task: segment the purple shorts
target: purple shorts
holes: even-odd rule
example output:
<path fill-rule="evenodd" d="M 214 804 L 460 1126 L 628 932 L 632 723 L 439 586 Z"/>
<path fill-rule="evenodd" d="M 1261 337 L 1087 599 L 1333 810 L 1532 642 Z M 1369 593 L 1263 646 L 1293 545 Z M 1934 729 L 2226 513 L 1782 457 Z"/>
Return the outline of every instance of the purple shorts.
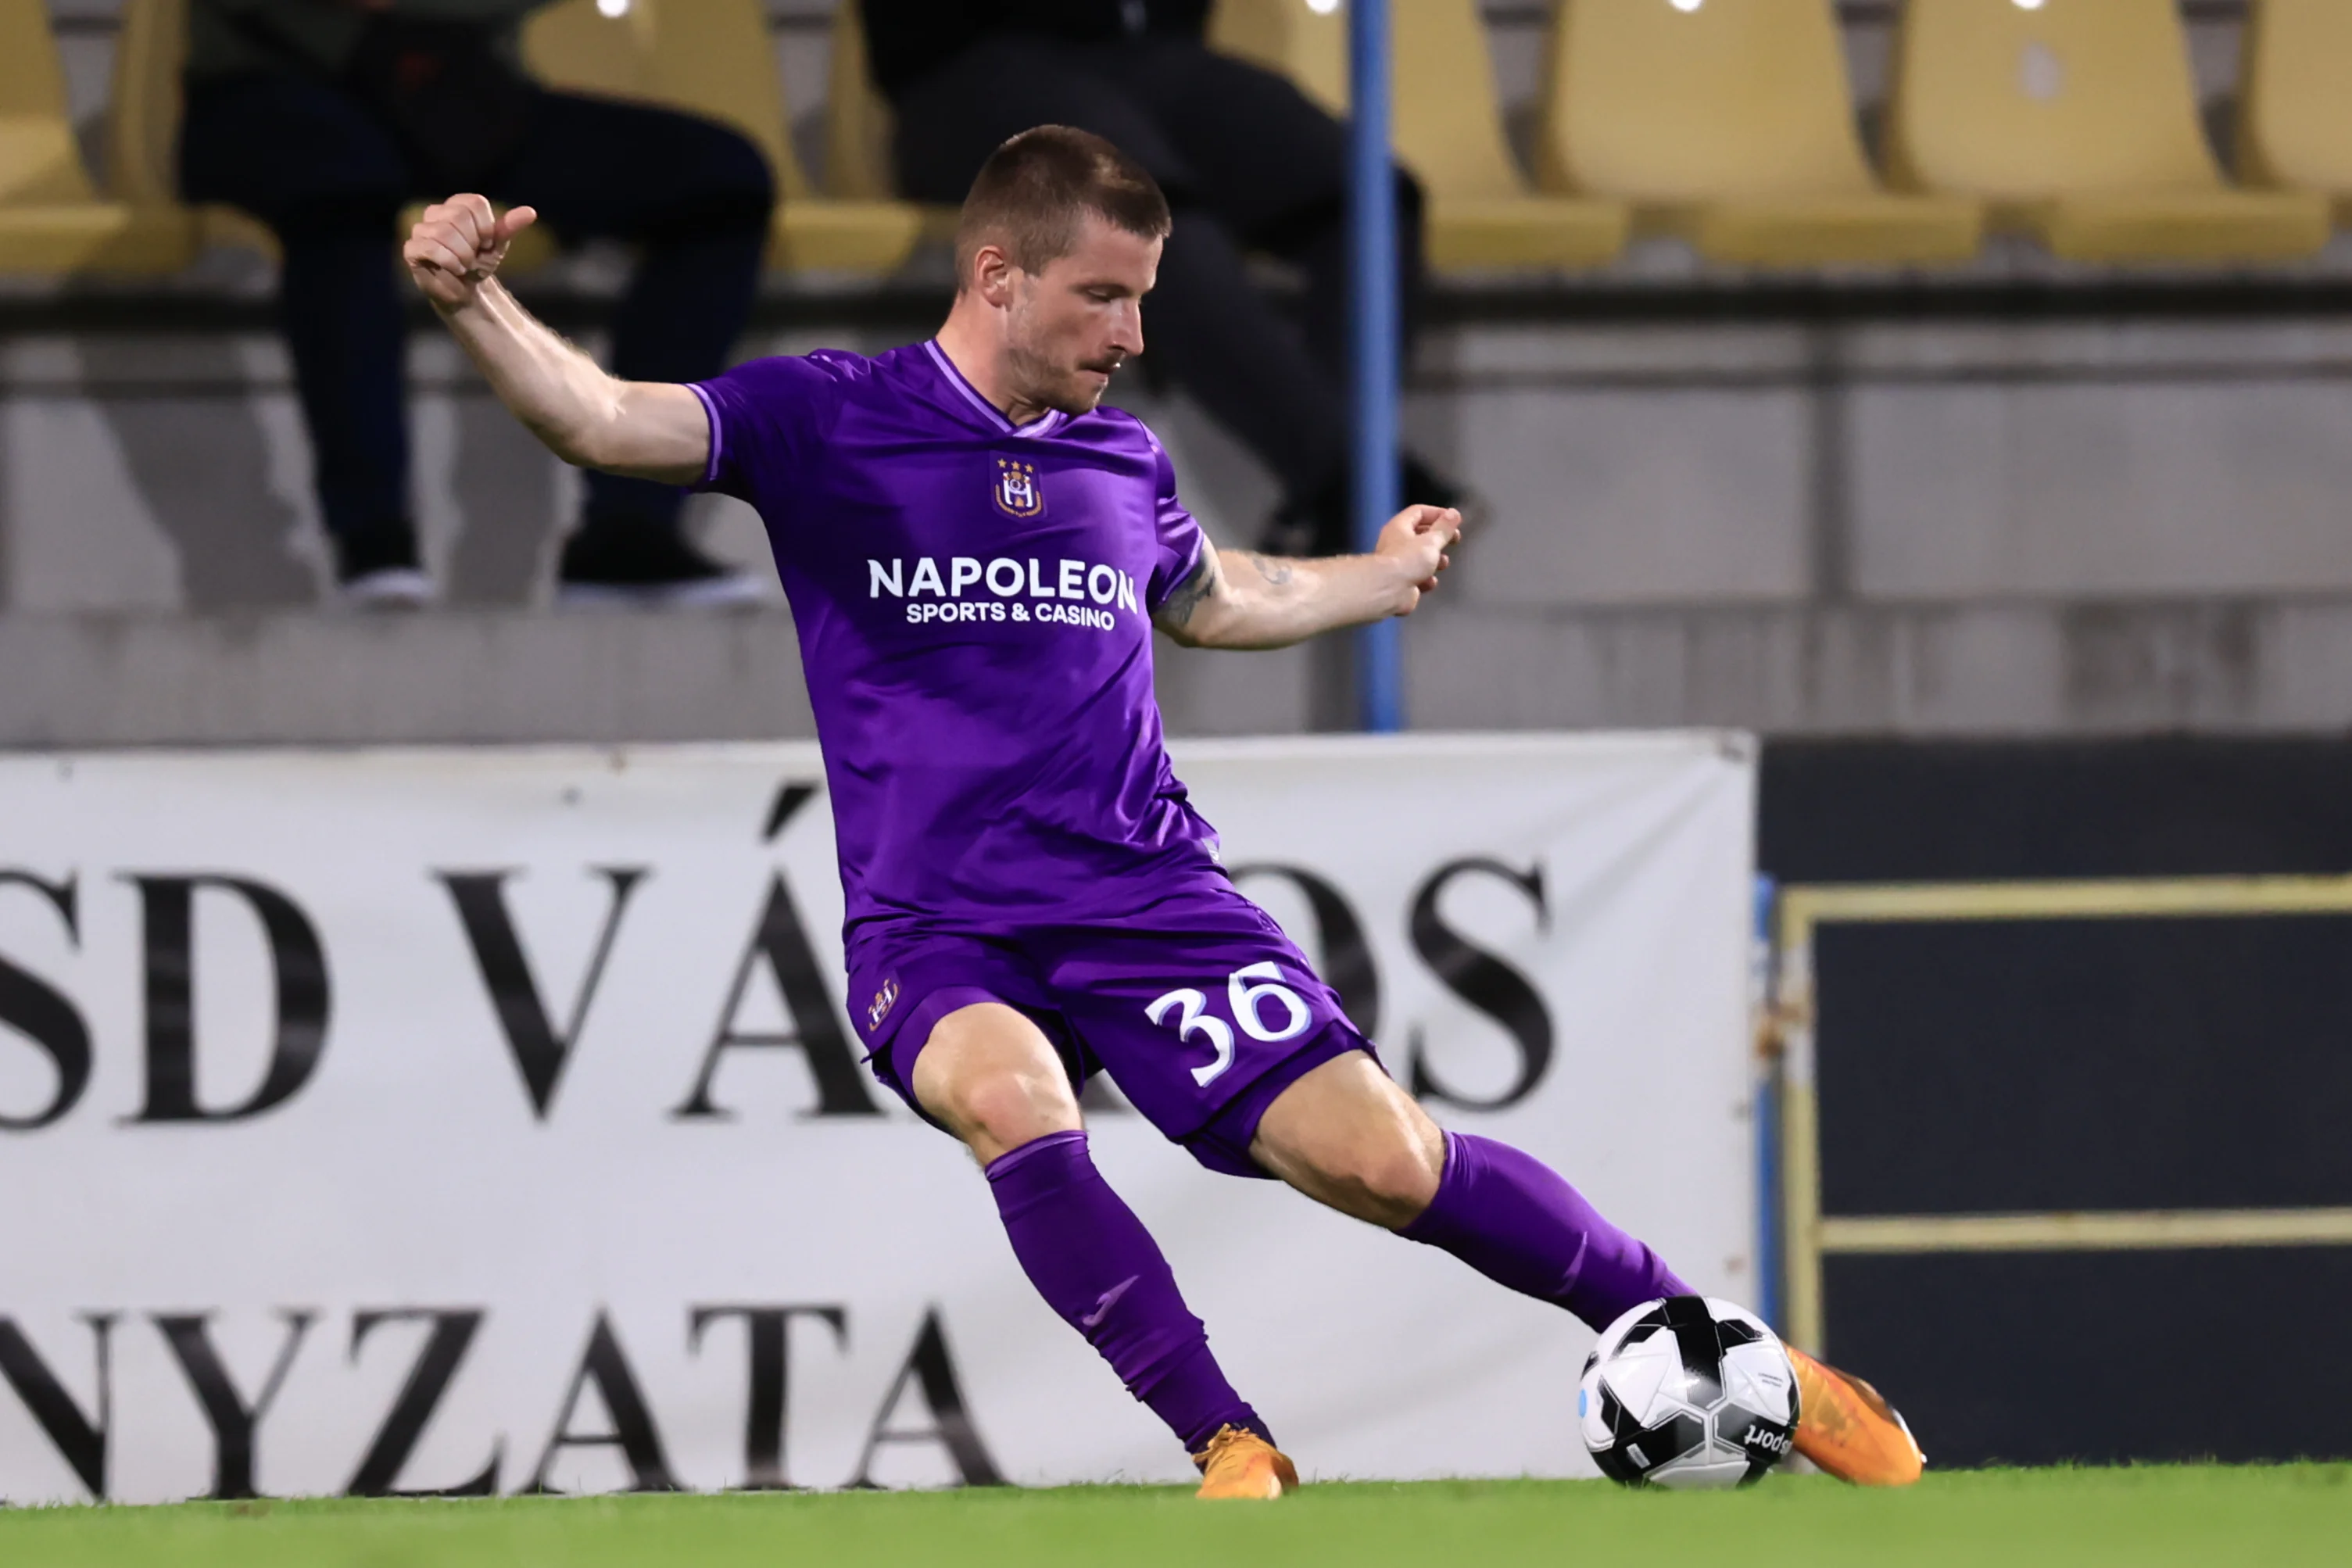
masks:
<path fill-rule="evenodd" d="M 1265 1176 L 1248 1152 L 1261 1117 L 1284 1089 L 1316 1067 L 1354 1049 L 1378 1057 L 1280 927 L 1238 890 L 1216 886 L 1181 892 L 1123 922 L 1026 926 L 982 931 L 929 930 L 894 921 L 862 928 L 849 942 L 849 1009 L 877 1078 L 921 1114 L 911 1087 L 914 1062 L 940 1018 L 962 1006 L 993 1000 L 1014 1007 L 1038 1023 L 1063 1059 L 1075 1090 L 1103 1071 L 1143 1116 L 1204 1165 L 1225 1173 Z"/>

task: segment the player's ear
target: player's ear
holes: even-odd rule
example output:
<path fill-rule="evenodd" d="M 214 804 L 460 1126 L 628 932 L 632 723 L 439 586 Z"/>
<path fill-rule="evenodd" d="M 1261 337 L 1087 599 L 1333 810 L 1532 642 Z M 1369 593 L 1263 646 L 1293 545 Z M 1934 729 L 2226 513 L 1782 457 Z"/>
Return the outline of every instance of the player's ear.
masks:
<path fill-rule="evenodd" d="M 972 260 L 971 283 L 987 304 L 997 307 L 1008 306 L 1012 299 L 1013 264 L 1003 247 L 992 244 L 983 244 L 976 248 Z"/>

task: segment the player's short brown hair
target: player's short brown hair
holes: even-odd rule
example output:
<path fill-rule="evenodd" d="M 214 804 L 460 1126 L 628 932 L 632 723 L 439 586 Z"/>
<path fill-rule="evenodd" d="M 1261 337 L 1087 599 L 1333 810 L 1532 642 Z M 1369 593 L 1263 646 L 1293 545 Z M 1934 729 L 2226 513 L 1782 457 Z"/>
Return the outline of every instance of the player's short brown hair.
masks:
<path fill-rule="evenodd" d="M 1086 214 L 1093 213 L 1124 232 L 1149 239 L 1164 238 L 1172 226 L 1169 204 L 1155 180 L 1140 164 L 1103 137 L 1075 128 L 1047 124 L 1017 134 L 998 146 L 976 178 L 961 207 L 955 246 L 959 291 L 967 285 L 971 259 L 982 244 L 999 244 L 1014 265 L 1034 275 L 1074 247 Z"/>

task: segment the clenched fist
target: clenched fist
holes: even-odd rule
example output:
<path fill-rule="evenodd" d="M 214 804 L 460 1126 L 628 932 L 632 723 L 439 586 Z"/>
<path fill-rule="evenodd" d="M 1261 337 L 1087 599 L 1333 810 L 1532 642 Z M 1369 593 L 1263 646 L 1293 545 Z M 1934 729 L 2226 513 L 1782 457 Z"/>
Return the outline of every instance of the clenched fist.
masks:
<path fill-rule="evenodd" d="M 499 217 L 487 197 L 467 193 L 427 207 L 403 247 L 403 258 L 418 287 L 437 307 L 446 311 L 468 305 L 502 262 L 515 236 L 536 221 L 535 208 L 518 205 Z"/>
<path fill-rule="evenodd" d="M 1456 509 L 1423 504 L 1409 506 L 1389 521 L 1378 537 L 1374 553 L 1403 569 L 1407 584 L 1399 614 L 1411 614 L 1422 595 L 1436 589 L 1439 575 L 1451 564 L 1450 550 L 1459 542 L 1465 524 L 1461 512 Z"/>

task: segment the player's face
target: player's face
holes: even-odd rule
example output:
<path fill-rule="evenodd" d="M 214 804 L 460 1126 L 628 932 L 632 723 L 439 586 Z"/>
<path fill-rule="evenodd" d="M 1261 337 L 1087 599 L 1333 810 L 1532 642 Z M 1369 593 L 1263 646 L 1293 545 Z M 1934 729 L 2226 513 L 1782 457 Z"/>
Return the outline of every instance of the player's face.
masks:
<path fill-rule="evenodd" d="M 1143 352 L 1140 301 L 1154 284 L 1162 242 L 1134 236 L 1089 213 L 1074 247 L 1035 274 L 1017 274 L 1007 321 L 1006 354 L 1022 400 L 1075 415 L 1093 410 L 1123 362 Z"/>

